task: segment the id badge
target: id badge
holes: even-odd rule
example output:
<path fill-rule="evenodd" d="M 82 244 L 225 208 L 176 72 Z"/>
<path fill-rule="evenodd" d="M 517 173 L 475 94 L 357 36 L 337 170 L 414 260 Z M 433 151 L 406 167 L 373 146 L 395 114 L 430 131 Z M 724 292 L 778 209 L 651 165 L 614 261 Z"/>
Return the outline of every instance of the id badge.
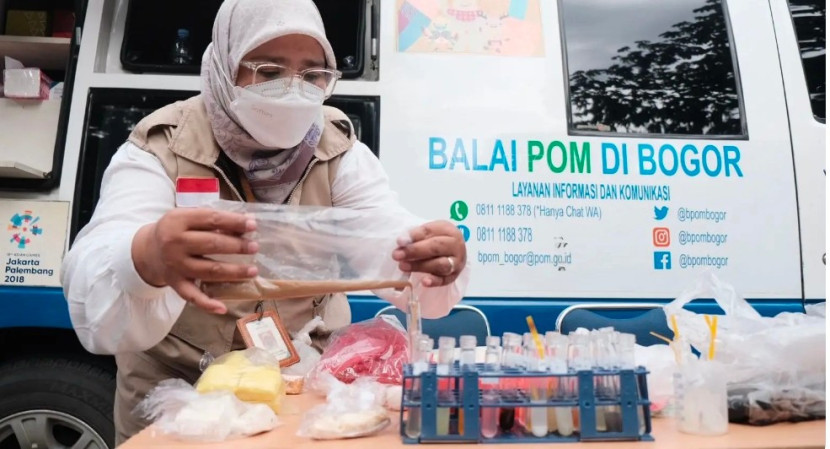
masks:
<path fill-rule="evenodd" d="M 237 326 L 247 347 L 256 347 L 268 351 L 278 359 L 282 368 L 298 363 L 300 358 L 278 314 L 274 311 L 269 311 L 247 315 L 237 321 Z"/>

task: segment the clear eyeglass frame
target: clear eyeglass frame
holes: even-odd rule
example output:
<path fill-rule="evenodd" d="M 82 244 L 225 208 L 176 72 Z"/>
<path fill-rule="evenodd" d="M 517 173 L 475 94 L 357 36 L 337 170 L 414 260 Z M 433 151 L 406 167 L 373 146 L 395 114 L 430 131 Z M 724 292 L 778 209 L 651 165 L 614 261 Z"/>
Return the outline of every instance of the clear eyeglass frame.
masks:
<path fill-rule="evenodd" d="M 269 62 L 242 61 L 240 65 L 253 71 L 253 84 L 257 84 L 288 77 L 289 81 L 284 87 L 285 91 L 289 91 L 295 79 L 301 81 L 305 81 L 299 84 L 301 93 L 305 96 L 312 99 L 320 99 L 319 91 L 311 87 L 317 87 L 323 91 L 323 99 L 327 99 L 332 95 L 337 81 L 342 77 L 342 73 L 338 70 L 323 68 L 312 68 L 299 71 L 283 65 Z"/>

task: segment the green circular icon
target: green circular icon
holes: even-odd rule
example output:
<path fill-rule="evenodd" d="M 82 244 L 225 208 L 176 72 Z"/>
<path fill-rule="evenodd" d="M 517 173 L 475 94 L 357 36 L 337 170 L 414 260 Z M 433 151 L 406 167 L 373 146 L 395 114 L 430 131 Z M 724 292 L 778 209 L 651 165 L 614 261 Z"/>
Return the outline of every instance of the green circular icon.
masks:
<path fill-rule="evenodd" d="M 450 212 L 450 216 L 453 220 L 458 221 L 463 221 L 468 216 L 469 210 L 468 205 L 464 202 L 459 200 L 454 202 L 451 206 Z"/>

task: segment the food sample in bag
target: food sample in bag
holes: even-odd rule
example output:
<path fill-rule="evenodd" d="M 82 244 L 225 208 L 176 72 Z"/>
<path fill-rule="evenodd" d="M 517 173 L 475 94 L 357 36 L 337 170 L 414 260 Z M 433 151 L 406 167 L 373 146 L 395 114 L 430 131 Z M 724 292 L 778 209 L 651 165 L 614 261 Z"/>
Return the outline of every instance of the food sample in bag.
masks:
<path fill-rule="evenodd" d="M 401 385 L 403 378 L 403 365 L 409 358 L 407 334 L 400 323 L 395 317 L 384 315 L 366 321 L 355 323 L 337 330 L 332 336 L 318 363 L 309 375 L 311 382 L 316 382 L 319 375 L 327 373 L 344 383 L 350 383 L 362 378 L 372 379 L 383 384 Z"/>
<path fill-rule="evenodd" d="M 219 391 L 203 394 L 198 393 L 191 385 L 181 379 L 168 379 L 159 383 L 136 408 L 134 413 L 152 422 L 161 433 L 169 435 L 181 440 L 201 442 L 220 442 L 254 435 L 274 429 L 278 424 L 278 420 L 273 410 L 265 404 L 243 402 L 230 391 Z"/>
<path fill-rule="evenodd" d="M 304 377 L 295 375 L 284 375 L 283 380 L 286 386 L 286 394 L 293 395 L 297 395 L 302 393 L 304 388 Z"/>
<path fill-rule="evenodd" d="M 341 413 L 320 413 L 313 418 L 307 417 L 310 421 L 304 430 L 306 435 L 314 439 L 338 439 L 353 438 L 372 435 L 387 427 L 391 422 L 387 412 L 382 408 L 374 408 L 372 409 Z"/>
<path fill-rule="evenodd" d="M 420 219 L 404 213 L 380 209 L 358 210 L 343 208 L 246 203 L 219 200 L 209 204 L 214 209 L 251 215 L 257 223 L 257 230 L 243 237 L 259 243 L 259 251 L 253 255 L 209 255 L 211 259 L 224 262 L 256 265 L 260 276 L 244 282 L 201 282 L 200 287 L 209 297 L 222 300 L 274 300 L 300 298 L 347 292 L 390 289 L 403 290 L 410 287 L 409 274 L 401 271 L 392 257 L 393 251 L 400 246 L 411 242 L 410 230 L 421 223 Z"/>
<path fill-rule="evenodd" d="M 386 387 L 368 378 L 364 378 L 350 384 L 346 384 L 329 376 L 325 376 L 329 385 L 326 395 L 326 403 L 319 405 L 310 410 L 303 416 L 297 435 L 319 440 L 354 438 L 373 435 L 387 427 L 391 422 L 388 412 L 384 408 Z"/>
<path fill-rule="evenodd" d="M 279 413 L 285 391 L 285 387 L 280 370 L 278 361 L 268 352 L 258 348 L 249 348 L 245 350 L 231 352 L 220 357 L 209 365 L 195 385 L 197 393 L 207 393 L 221 391 L 228 391 L 234 393 L 237 398 L 243 401 L 268 405 L 275 413 Z"/>

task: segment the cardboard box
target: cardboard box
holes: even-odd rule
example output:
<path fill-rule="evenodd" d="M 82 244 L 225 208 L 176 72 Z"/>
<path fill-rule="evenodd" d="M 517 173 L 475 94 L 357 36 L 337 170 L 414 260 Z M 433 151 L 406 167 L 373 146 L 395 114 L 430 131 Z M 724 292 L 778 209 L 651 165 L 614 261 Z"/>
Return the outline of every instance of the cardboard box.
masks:
<path fill-rule="evenodd" d="M 28 10 L 7 10 L 5 35 L 28 36 L 38 36 L 43 37 L 47 36 L 48 24 L 48 15 L 46 11 Z"/>

